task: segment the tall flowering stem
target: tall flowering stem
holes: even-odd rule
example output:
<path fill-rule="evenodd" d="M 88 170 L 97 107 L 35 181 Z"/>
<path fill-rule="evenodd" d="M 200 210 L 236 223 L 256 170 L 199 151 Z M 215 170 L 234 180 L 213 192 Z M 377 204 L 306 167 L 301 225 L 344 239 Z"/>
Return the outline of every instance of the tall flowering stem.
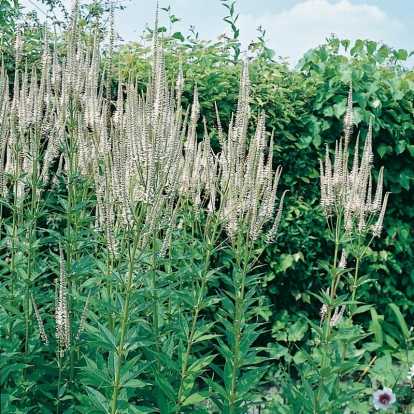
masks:
<path fill-rule="evenodd" d="M 185 351 L 181 366 L 181 373 L 175 408 L 178 412 L 193 388 L 188 386 L 189 381 L 194 381 L 196 377 L 189 367 L 192 361 L 197 360 L 193 355 L 193 348 L 197 341 L 197 336 L 200 337 L 199 325 L 200 319 L 200 313 L 205 305 L 205 298 L 209 283 L 213 275 L 211 264 L 214 253 L 217 249 L 216 243 L 222 231 L 224 222 L 221 217 L 224 201 L 223 197 L 219 197 L 219 205 L 216 209 L 216 195 L 219 184 L 219 174 L 216 161 L 210 146 L 210 138 L 207 132 L 202 143 L 197 145 L 196 127 L 199 114 L 199 106 L 197 90 L 195 88 L 195 96 L 190 119 L 190 123 L 187 140 L 184 146 L 185 152 L 181 181 L 181 191 L 185 198 L 187 205 L 185 209 L 191 212 L 191 248 L 193 257 L 195 234 L 204 234 L 203 241 L 206 251 L 202 266 L 198 271 L 199 279 L 192 288 L 194 304 L 192 311 L 192 321 L 189 327 L 188 337 L 185 346 Z M 204 229 L 199 225 L 204 217 L 206 223 Z"/>
<path fill-rule="evenodd" d="M 329 345 L 332 331 L 340 322 L 339 316 L 344 310 L 338 311 L 337 291 L 341 276 L 345 275 L 346 259 L 347 255 L 352 255 L 355 259 L 355 267 L 353 275 L 346 278 L 351 294 L 349 304 L 347 326 L 351 327 L 353 315 L 357 312 L 356 296 L 359 280 L 360 265 L 374 237 L 379 237 L 380 235 L 389 193 L 383 197 L 383 167 L 379 172 L 376 190 L 374 195 L 371 171 L 373 167 L 372 136 L 372 127 L 369 125 L 361 158 L 359 156 L 359 134 L 356 143 L 352 163 L 349 169 L 349 143 L 352 133 L 353 122 L 352 105 L 352 84 L 349 89 L 347 110 L 344 121 L 344 131 L 343 136 L 335 145 L 334 159 L 331 163 L 329 150 L 327 146 L 325 161 L 320 161 L 321 193 L 321 206 L 328 225 L 328 230 L 335 245 L 334 250 L 334 260 L 329 272 L 331 280 L 329 294 L 329 303 L 324 305 L 323 330 L 323 352 L 321 366 L 321 372 L 328 368 Z M 321 374 L 319 382 L 318 400 L 321 399 L 325 376 Z M 344 341 L 342 361 L 345 360 L 348 342 Z M 339 261 L 339 253 L 342 247 L 342 256 Z"/>
<path fill-rule="evenodd" d="M 42 76 L 34 67 L 31 71 L 27 65 L 21 70 L 21 61 L 23 44 L 21 29 L 16 32 L 15 55 L 15 74 L 12 100 L 9 99 L 8 79 L 2 67 L 0 75 L 0 113 L 0 197 L 8 206 L 11 210 L 12 220 L 11 235 L 8 231 L 8 242 L 10 259 L 11 292 L 13 297 L 15 283 L 22 284 L 24 288 L 23 310 L 24 314 L 25 338 L 23 348 L 25 358 L 29 357 L 29 340 L 31 333 L 31 321 L 33 313 L 30 299 L 35 281 L 40 275 L 35 265 L 35 260 L 39 255 L 39 238 L 37 220 L 42 213 L 41 204 L 42 182 L 41 174 L 42 142 L 44 138 L 43 109 L 47 87 L 47 74 L 50 69 L 50 57 L 48 53 L 49 41 L 46 33 L 44 40 L 44 51 L 41 63 L 44 70 Z M 22 372 L 25 379 L 30 368 L 26 367 Z"/>
<path fill-rule="evenodd" d="M 260 331 L 260 324 L 252 321 L 258 299 L 255 295 L 258 280 L 250 276 L 262 249 L 258 249 L 258 243 L 273 243 L 281 218 L 284 196 L 280 198 L 278 210 L 275 206 L 278 186 L 282 168 L 273 169 L 273 133 L 268 146 L 264 113 L 260 114 L 254 135 L 251 139 L 247 150 L 247 141 L 250 116 L 248 64 L 245 62 L 242 73 L 237 110 L 226 139 L 219 126 L 219 140 L 222 146 L 219 162 L 221 171 L 220 194 L 224 201 L 221 214 L 225 224 L 225 229 L 229 239 L 229 246 L 234 256 L 229 277 L 225 279 L 230 291 L 223 292 L 222 299 L 223 303 L 222 310 L 217 317 L 225 332 L 225 339 L 219 339 L 219 349 L 225 359 L 224 376 L 223 380 L 226 388 L 223 404 L 226 413 L 232 414 L 238 412 L 240 407 L 246 400 L 248 394 L 259 381 L 264 373 L 264 369 L 255 367 L 256 362 L 247 362 L 254 352 L 251 348 Z M 251 377 L 249 386 L 243 386 L 250 369 L 256 370 L 256 375 Z M 265 234 L 264 229 L 268 223 L 269 229 Z M 214 382 L 208 383 L 214 388 Z"/>
<path fill-rule="evenodd" d="M 128 352 L 127 335 L 136 328 L 132 324 L 135 316 L 131 311 L 134 301 L 146 300 L 151 310 L 150 326 L 151 353 L 154 357 L 153 375 L 156 379 L 161 376 L 162 362 L 160 355 L 162 351 L 162 322 L 161 317 L 163 292 L 160 288 L 160 267 L 169 251 L 173 231 L 175 230 L 178 211 L 183 199 L 195 193 L 183 176 L 187 162 L 194 163 L 195 154 L 189 156 L 192 141 L 184 147 L 186 125 L 182 121 L 182 112 L 179 101 L 169 89 L 165 73 L 163 52 L 159 45 L 156 22 L 152 44 L 153 57 L 151 74 L 146 97 L 142 97 L 132 82 L 127 85 L 127 97 L 124 104 L 123 92 L 119 91 L 117 104 L 107 142 L 96 142 L 95 172 L 100 170 L 100 158 L 104 159 L 105 176 L 111 178 L 107 181 L 96 179 L 102 225 L 107 233 L 108 248 L 114 256 L 126 257 L 127 267 L 123 282 L 117 286 L 117 295 L 123 298 L 116 349 L 117 367 L 114 374 L 110 411 L 114 414 L 118 411 L 120 392 L 122 388 L 122 368 L 127 362 Z M 119 249 L 117 235 L 127 234 Z M 161 391 L 157 389 L 158 398 L 162 398 Z M 197 119 L 198 113 L 192 117 Z"/>

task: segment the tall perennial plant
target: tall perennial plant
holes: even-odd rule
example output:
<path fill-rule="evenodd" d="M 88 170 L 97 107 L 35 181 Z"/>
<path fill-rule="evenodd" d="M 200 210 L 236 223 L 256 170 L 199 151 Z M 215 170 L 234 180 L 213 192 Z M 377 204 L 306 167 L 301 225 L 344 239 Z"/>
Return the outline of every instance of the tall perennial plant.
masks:
<path fill-rule="evenodd" d="M 101 70 L 99 41 L 78 24 L 79 4 L 76 0 L 64 47 L 46 33 L 40 71 L 25 69 L 21 84 L 17 73 L 10 101 L 6 71 L 1 70 L 1 187 L 1 287 L 4 298 L 2 329 L 4 412 L 84 413 L 207 412 L 206 404 L 226 413 L 247 412 L 266 368 L 253 343 L 263 330 L 257 317 L 259 296 L 256 289 L 261 277 L 253 267 L 258 256 L 258 239 L 272 243 L 281 218 L 283 198 L 275 210 L 280 168 L 273 171 L 273 137 L 268 147 L 263 113 L 252 138 L 247 135 L 250 116 L 248 66 L 243 67 L 237 112 L 227 135 L 219 127 L 220 153 L 213 153 L 207 128 L 200 143 L 197 134 L 199 107 L 197 88 L 191 110 L 182 110 L 183 73 L 180 69 L 174 89 L 167 84 L 162 44 L 155 27 L 152 43 L 152 69 L 146 94 L 139 95 L 134 77 L 126 85 L 120 78 L 116 101 L 111 101 L 110 85 L 111 65 Z M 21 40 L 16 36 L 16 63 L 21 57 Z M 112 9 L 109 54 L 114 46 Z"/>
<path fill-rule="evenodd" d="M 319 326 L 309 319 L 314 337 L 311 353 L 302 350 L 305 363 L 301 371 L 301 385 L 287 391 L 287 400 L 298 399 L 303 405 L 303 412 L 315 413 L 324 412 L 343 412 L 351 402 L 357 405 L 359 399 L 367 399 L 371 388 L 358 381 L 351 383 L 343 379 L 354 376 L 360 370 L 366 373 L 365 368 L 366 349 L 359 347 L 359 341 L 371 334 L 365 332 L 360 325 L 354 323 L 354 316 L 370 310 L 374 305 L 360 303 L 358 299 L 358 286 L 374 281 L 369 275 L 360 275 L 360 266 L 374 238 L 380 237 L 389 193 L 383 194 L 383 168 L 378 172 L 377 185 L 374 192 L 372 172 L 373 167 L 372 132 L 370 125 L 365 138 L 363 153 L 359 156 L 359 133 L 352 157 L 349 145 L 353 127 L 352 85 L 350 85 L 348 97 L 347 111 L 344 120 L 343 137 L 335 143 L 335 150 L 332 162 L 328 146 L 324 162 L 320 160 L 321 199 L 320 203 L 326 220 L 329 240 L 334 244 L 332 264 L 321 264 L 329 279 L 329 286 L 319 294 L 312 295 L 322 303 L 320 313 L 321 318 Z M 289 404 L 280 412 L 296 412 L 295 408 Z M 346 262 L 351 262 L 354 266 L 349 270 Z"/>

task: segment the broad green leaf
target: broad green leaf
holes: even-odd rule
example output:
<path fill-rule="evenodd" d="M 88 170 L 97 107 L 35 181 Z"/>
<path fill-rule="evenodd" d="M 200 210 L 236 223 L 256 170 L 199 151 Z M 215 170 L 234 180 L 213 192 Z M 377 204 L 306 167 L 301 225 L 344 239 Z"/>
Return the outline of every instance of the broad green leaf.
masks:
<path fill-rule="evenodd" d="M 388 305 L 391 308 L 395 315 L 397 319 L 397 321 L 402 331 L 403 336 L 407 339 L 409 336 L 409 330 L 404 318 L 399 308 L 393 303 L 392 303 Z"/>
<path fill-rule="evenodd" d="M 399 175 L 398 179 L 398 183 L 404 188 L 407 190 L 411 189 L 410 188 L 410 181 L 414 180 L 414 173 L 409 171 L 408 168 L 407 170 L 403 170 Z"/>
<path fill-rule="evenodd" d="M 135 388 L 133 389 L 143 388 L 148 385 L 150 385 L 150 384 L 145 382 L 138 379 L 132 379 L 121 385 L 119 386 L 126 388 Z"/>
<path fill-rule="evenodd" d="M 385 144 L 381 144 L 377 147 L 377 151 L 381 158 L 383 158 L 384 155 L 389 152 L 389 148 L 391 148 Z"/>
<path fill-rule="evenodd" d="M 289 348 L 285 347 L 277 342 L 275 343 L 268 344 L 268 352 L 270 357 L 276 359 L 276 360 L 281 358 L 289 354 Z"/>
<path fill-rule="evenodd" d="M 383 335 L 381 326 L 379 322 L 378 314 L 374 308 L 370 308 L 371 317 L 372 321 L 375 340 L 379 345 L 383 345 Z"/>
<path fill-rule="evenodd" d="M 333 105 L 333 113 L 337 119 L 339 119 L 345 114 L 346 110 L 347 103 L 346 99 L 345 99 L 340 102 L 340 103 Z"/>
<path fill-rule="evenodd" d="M 202 335 L 193 340 L 193 344 L 200 342 L 210 341 L 210 340 L 215 338 L 219 336 L 220 335 L 214 334 L 208 334 L 206 335 Z"/>
<path fill-rule="evenodd" d="M 366 44 L 368 53 L 371 55 L 374 53 L 377 47 L 377 42 L 373 41 L 367 41 Z"/>
<path fill-rule="evenodd" d="M 102 395 L 99 391 L 87 386 L 84 386 L 90 399 L 90 400 L 95 407 L 105 413 L 109 413 L 110 411 L 109 405 L 104 395 Z"/>
<path fill-rule="evenodd" d="M 358 103 L 362 109 L 365 109 L 369 100 L 370 96 L 370 93 L 368 92 L 366 93 L 360 92 L 356 93 L 355 94 L 355 98 Z"/>
<path fill-rule="evenodd" d="M 98 327 L 100 335 L 98 335 L 101 340 L 102 338 L 102 342 L 106 343 L 108 346 L 114 350 L 117 350 L 117 341 L 113 334 L 104 326 L 102 325 L 98 322 Z"/>
<path fill-rule="evenodd" d="M 42 405 L 39 405 L 40 410 L 41 414 L 53 414 L 48 408 Z M 2 396 L 2 400 L 1 400 L 2 402 L 6 400 L 3 400 L 3 394 Z"/>
<path fill-rule="evenodd" d="M 182 404 L 182 406 L 186 406 L 199 403 L 210 397 L 214 393 L 206 391 L 202 391 L 193 394 L 186 398 Z"/>
<path fill-rule="evenodd" d="M 396 58 L 403 61 L 406 61 L 408 57 L 408 53 L 407 50 L 403 49 L 399 49 L 397 53 L 396 54 Z"/>
<path fill-rule="evenodd" d="M 302 340 L 304 336 L 308 330 L 308 326 L 305 321 L 301 321 L 300 318 L 298 321 L 291 325 L 287 328 L 288 338 L 289 341 L 293 341 L 294 342 Z"/>
<path fill-rule="evenodd" d="M 292 255 L 288 254 L 282 254 L 280 264 L 281 262 L 281 270 L 285 273 L 287 269 L 291 267 L 294 262 L 294 258 Z"/>
<path fill-rule="evenodd" d="M 172 38 L 177 39 L 183 42 L 185 41 L 185 39 L 181 32 L 175 32 L 172 36 Z"/>
<path fill-rule="evenodd" d="M 93 385 L 97 387 L 104 385 L 108 386 L 112 384 L 112 380 L 111 379 L 105 371 L 91 367 L 84 367 L 80 370 L 84 373 L 93 381 Z"/>
<path fill-rule="evenodd" d="M 214 381 L 208 378 L 203 378 L 204 381 L 215 391 L 223 398 L 228 399 L 228 394 L 225 389 Z"/>
<path fill-rule="evenodd" d="M 196 374 L 198 375 L 202 373 L 203 369 L 207 366 L 214 360 L 217 355 L 213 354 L 214 355 L 211 355 L 199 358 L 188 368 L 187 373 L 188 374 Z"/>
<path fill-rule="evenodd" d="M 157 384 L 164 394 L 172 403 L 176 400 L 177 394 L 176 392 L 168 381 L 161 375 L 157 373 L 155 373 L 156 384 Z"/>
<path fill-rule="evenodd" d="M 3 366 L 0 371 L 0 385 L 3 385 L 10 373 L 10 372 L 23 370 L 26 367 L 28 367 L 28 365 L 21 363 L 17 363 L 12 365 Z"/>

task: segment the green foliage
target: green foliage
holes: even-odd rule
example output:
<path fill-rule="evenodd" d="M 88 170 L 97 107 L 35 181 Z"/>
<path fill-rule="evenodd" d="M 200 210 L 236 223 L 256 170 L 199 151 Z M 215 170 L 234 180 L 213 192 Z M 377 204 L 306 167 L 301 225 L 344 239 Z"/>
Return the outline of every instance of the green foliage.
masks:
<path fill-rule="evenodd" d="M 285 231 L 283 239 L 278 240 L 277 248 L 267 247 L 259 261 L 263 266 L 263 281 L 260 291 L 269 310 L 259 311 L 263 318 L 272 324 L 272 330 L 263 337 L 271 348 L 270 355 L 283 363 L 301 365 L 306 359 L 302 351 L 296 349 L 310 340 L 305 328 L 309 325 L 298 313 L 303 312 L 313 320 L 318 318 L 319 306 L 315 306 L 310 291 L 315 292 L 327 285 L 321 265 L 329 260 L 328 242 L 323 236 L 323 220 L 319 205 L 320 196 L 318 159 L 323 157 L 326 144 L 331 144 L 341 133 L 349 82 L 352 80 L 355 124 L 355 135 L 360 132 L 363 143 L 370 121 L 373 127 L 374 161 L 377 166 L 385 165 L 384 184 L 387 191 L 392 191 L 384 224 L 383 237 L 373 243 L 367 251 L 367 259 L 361 266 L 362 274 L 368 274 L 370 280 L 359 287 L 359 301 L 378 304 L 378 310 L 391 324 L 398 319 L 386 304 L 395 303 L 406 317 L 412 317 L 413 307 L 411 291 L 414 272 L 412 260 L 414 242 L 409 220 L 412 216 L 413 156 L 414 74 L 401 66 L 406 54 L 375 42 L 358 41 L 352 46 L 349 41 L 332 38 L 324 45 L 307 53 L 299 64 L 299 70 L 291 70 L 283 63 L 269 61 L 267 55 L 257 55 L 250 64 L 252 117 L 255 121 L 261 109 L 265 109 L 267 130 L 275 132 L 274 162 L 284 166 L 282 188 L 290 190 L 284 217 Z M 167 66 L 172 74 L 182 58 L 186 84 L 183 101 L 191 101 L 193 84 L 202 87 L 204 102 L 200 111 L 211 127 L 216 125 L 214 108 L 216 103 L 223 125 L 228 125 L 233 110 L 231 90 L 238 70 L 232 65 L 231 57 L 223 54 L 218 48 L 221 44 L 210 44 L 188 39 L 186 44 L 175 41 L 174 46 L 167 50 Z M 367 312 L 355 314 L 355 320 L 368 329 L 372 320 Z M 130 65 L 143 65 L 142 52 L 136 53 L 130 49 Z M 365 400 L 353 400 L 350 407 L 364 411 L 369 403 Z M 351 58 L 341 54 L 340 47 L 351 50 Z M 212 138 L 213 148 L 215 137 L 213 133 Z"/>
<path fill-rule="evenodd" d="M 414 74 L 402 66 L 409 53 L 369 41 L 350 42 L 333 38 L 304 56 L 297 70 L 290 70 L 284 62 L 273 62 L 274 52 L 265 47 L 265 31 L 259 28 L 259 37 L 249 50 L 251 87 L 251 134 L 263 109 L 266 114 L 266 135 L 275 134 L 273 163 L 284 166 L 280 187 L 289 192 L 282 223 L 284 230 L 276 245 L 266 245 L 260 237 L 249 253 L 256 267 L 250 267 L 241 258 L 247 252 L 248 238 L 235 247 L 218 231 L 212 234 L 206 211 L 195 213 L 186 202 L 179 217 L 183 230 L 172 232 L 167 259 L 157 259 L 168 225 L 160 224 L 145 254 L 135 244 L 141 230 L 131 229 L 114 233 L 123 250 L 116 257 L 109 252 L 108 234 L 97 234 L 92 227 L 98 207 L 92 181 L 68 167 L 44 198 L 30 197 L 42 183 L 34 179 L 26 199 L 17 203 L 16 188 L 9 189 L 15 203 L 1 199 L 1 292 L 5 300 L 2 309 L 2 347 L 5 351 L 0 384 L 8 387 L 3 399 L 5 412 L 37 410 L 41 412 L 71 412 L 74 405 L 79 412 L 207 412 L 206 404 L 213 404 L 222 412 L 243 412 L 257 395 L 257 388 L 269 367 L 264 352 L 275 362 L 266 377 L 271 381 L 283 364 L 290 377 L 283 383 L 285 399 L 301 402 L 292 408 L 275 396 L 274 412 L 299 412 L 301 405 L 306 412 L 335 411 L 342 402 L 355 412 L 368 412 L 371 388 L 358 381 L 366 375 L 386 385 L 403 387 L 401 376 L 413 361 L 410 324 L 413 315 L 414 239 L 410 218 L 414 216 L 412 201 L 414 141 Z M 384 236 L 366 249 L 366 262 L 361 264 L 357 300 L 329 297 L 324 290 L 329 283 L 330 241 L 323 236 L 324 220 L 320 206 L 319 163 L 328 145 L 340 136 L 350 80 L 352 84 L 356 135 L 359 131 L 362 147 L 370 122 L 373 128 L 375 165 L 385 165 L 385 189 L 392 191 L 384 224 Z M 222 38 L 215 42 L 201 41 L 194 30 L 187 38 L 172 29 L 178 18 L 167 7 L 171 28 L 161 28 L 167 76 L 171 86 L 175 86 L 181 66 L 186 80 L 180 101 L 187 107 L 193 101 L 195 84 L 201 98 L 200 115 L 204 118 L 214 152 L 220 151 L 218 113 L 223 131 L 227 131 L 237 108 L 237 89 L 241 68 L 235 64 L 241 57 L 235 2 L 223 1 L 235 39 Z M 112 85 L 106 96 L 127 96 L 127 80 L 134 80 L 139 95 L 146 96 L 151 77 L 149 36 L 140 41 L 119 46 L 110 64 Z M 61 359 L 55 345 L 38 346 L 34 306 L 39 307 L 47 333 L 55 331 L 52 297 L 60 272 L 59 243 L 64 250 L 69 281 L 71 344 L 68 355 Z M 330 331 L 318 324 L 321 303 L 333 305 L 347 304 L 354 322 Z M 24 57 L 39 66 L 39 46 L 44 40 L 44 31 L 33 18 L 33 27 L 23 30 Z M 96 19 L 110 10 L 102 3 L 94 2 L 85 8 L 78 25 L 84 42 Z M 77 147 L 71 144 L 70 131 L 75 130 L 77 117 L 68 120 L 62 152 L 70 159 L 77 159 Z M 82 318 L 82 307 L 89 301 L 88 318 L 80 341 L 73 338 Z M 16 34 L 7 31 L 9 55 L 5 62 L 6 69 L 13 64 L 11 48 Z M 15 14 L 0 14 L 0 25 L 13 27 Z M 347 294 L 353 290 L 345 276 L 338 286 Z M 350 388 L 336 379 L 349 377 L 355 382 Z M 134 219 L 145 217 L 146 211 L 135 209 Z M 26 176 L 15 174 L 14 182 L 25 182 Z M 322 345 L 327 343 L 328 360 L 324 361 Z M 206 134 L 202 126 L 196 126 L 199 138 Z M 97 167 L 100 174 L 107 166 L 103 160 Z M 350 58 L 341 54 L 340 47 L 350 51 Z M 377 303 L 377 310 L 361 303 Z M 42 376 L 33 366 L 43 366 Z M 70 35 L 66 30 L 61 37 L 66 41 Z M 390 382 L 389 372 L 394 372 L 394 384 Z M 104 57 L 112 58 L 111 53 L 104 49 Z M 58 2 L 43 1 L 51 6 Z"/>
<path fill-rule="evenodd" d="M 13 44 L 14 34 L 16 30 L 16 26 L 17 20 L 20 15 L 19 10 L 19 5 L 17 0 L 5 0 L 0 3 L 0 30 L 2 34 L 0 46 L 0 54 L 4 63 L 5 67 L 10 70 L 13 66 L 12 62 L 13 56 Z"/>
<path fill-rule="evenodd" d="M 18 0 L 4 0 L 0 5 L 0 26 L 2 30 L 2 33 L 8 36 L 16 29 L 15 23 L 17 16 L 18 18 L 19 5 Z"/>

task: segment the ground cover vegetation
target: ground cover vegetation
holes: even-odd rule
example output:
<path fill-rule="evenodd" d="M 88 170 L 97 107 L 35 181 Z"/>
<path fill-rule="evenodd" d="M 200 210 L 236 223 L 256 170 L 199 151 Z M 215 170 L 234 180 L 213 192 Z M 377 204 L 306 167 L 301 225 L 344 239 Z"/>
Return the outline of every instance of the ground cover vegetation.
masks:
<path fill-rule="evenodd" d="M 223 1 L 232 38 L 223 36 L 215 42 L 199 40 L 195 27 L 188 38 L 173 30 L 177 18 L 169 7 L 159 10 L 169 15 L 170 26 L 151 29 L 137 43 L 116 42 L 111 2 L 94 2 L 88 7 L 75 2 L 72 16 L 53 31 L 39 23 L 35 15 L 22 16 L 15 1 L 1 4 L 2 60 L 0 79 L 0 187 L 1 361 L 2 413 L 186 413 L 241 413 L 262 405 L 262 412 L 292 413 L 367 412 L 377 409 L 408 413 L 413 396 L 413 240 L 414 72 L 402 66 L 409 53 L 367 40 L 354 43 L 334 37 L 306 54 L 293 71 L 267 47 L 263 28 L 247 52 L 240 49 L 235 3 Z M 53 10 L 60 1 L 43 0 Z M 105 18 L 109 28 L 109 40 L 104 40 Z"/>

